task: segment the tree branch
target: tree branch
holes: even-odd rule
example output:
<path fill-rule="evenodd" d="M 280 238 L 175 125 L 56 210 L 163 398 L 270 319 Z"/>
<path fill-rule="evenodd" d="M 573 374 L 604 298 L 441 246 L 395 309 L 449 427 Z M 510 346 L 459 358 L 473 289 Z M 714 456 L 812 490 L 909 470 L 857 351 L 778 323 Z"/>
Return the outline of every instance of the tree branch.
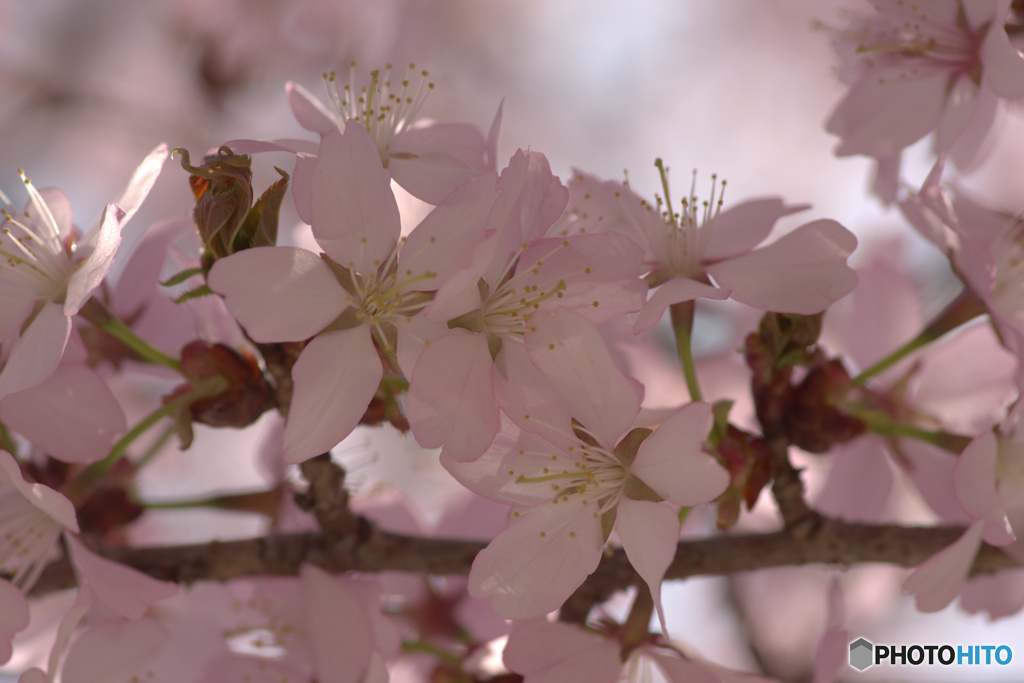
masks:
<path fill-rule="evenodd" d="M 369 572 L 398 571 L 439 575 L 467 575 L 476 555 L 486 543 L 408 536 L 380 531 L 366 523 L 367 536 L 355 539 L 342 537 L 329 541 L 319 533 L 297 533 L 242 540 L 178 546 L 122 548 L 105 551 L 105 556 L 162 580 L 185 584 L 201 580 L 221 581 L 263 575 L 297 575 L 302 564 L 308 562 L 334 572 L 351 571 Z M 749 535 L 729 535 L 680 542 L 673 562 L 666 574 L 666 579 L 681 579 L 701 575 L 721 575 L 773 567 L 818 564 L 849 566 L 864 563 L 884 563 L 907 567 L 915 566 L 955 541 L 965 530 L 959 527 L 904 527 L 889 525 L 852 524 L 820 516 L 820 524 L 814 534 L 802 539 L 787 531 Z M 568 601 L 569 610 L 603 602 L 614 593 L 640 581 L 620 548 L 605 555 L 598 568 Z M 49 565 L 31 592 L 34 596 L 76 586 L 77 581 L 66 557 Z M 983 544 L 970 574 L 974 576 L 1021 566 L 998 548 Z"/>

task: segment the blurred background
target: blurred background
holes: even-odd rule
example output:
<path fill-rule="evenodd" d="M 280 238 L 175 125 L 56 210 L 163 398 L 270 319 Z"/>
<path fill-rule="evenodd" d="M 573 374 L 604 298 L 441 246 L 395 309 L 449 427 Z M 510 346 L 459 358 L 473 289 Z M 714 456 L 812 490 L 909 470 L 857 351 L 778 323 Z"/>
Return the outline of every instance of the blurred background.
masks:
<path fill-rule="evenodd" d="M 16 170 L 23 167 L 38 186 L 58 185 L 70 196 L 78 224 L 85 228 L 124 184 L 137 162 L 159 141 L 191 150 L 194 163 L 206 151 L 232 138 L 312 137 L 296 124 L 285 101 L 285 82 L 296 81 L 323 98 L 322 71 L 346 72 L 351 59 L 365 69 L 416 62 L 436 85 L 422 114 L 441 121 L 467 121 L 486 129 L 501 101 L 505 106 L 498 160 L 503 164 L 520 147 L 544 153 L 564 181 L 575 167 L 609 178 L 621 178 L 625 168 L 636 191 L 647 197 L 660 190 L 653 160 L 661 156 L 672 169 L 677 197 L 689 186 L 691 169 L 727 179 L 726 203 L 760 195 L 776 195 L 814 208 L 779 222 L 782 231 L 816 218 L 835 218 L 866 242 L 899 238 L 905 263 L 931 292 L 949 292 L 948 266 L 905 226 L 900 216 L 867 196 L 871 164 L 860 158 L 836 159 L 823 124 L 845 89 L 832 73 L 834 62 L 828 33 L 812 28 L 813 22 L 839 23 L 843 3 L 833 0 L 790 0 L 779 4 L 734 0 L 642 0 L 625 4 L 587 0 L 521 0 L 501 3 L 472 0 L 54 0 L 0 0 L 0 188 L 21 204 Z M 820 569 L 782 570 L 729 579 L 700 579 L 665 588 L 670 631 L 696 653 L 719 664 L 796 680 L 807 677 L 826 618 L 825 595 L 831 574 Z M 905 571 L 869 568 L 839 574 L 846 596 L 845 622 L 853 638 L 863 636 L 875 642 L 1010 644 L 1018 655 L 1010 666 L 984 672 L 1024 680 L 1024 646 L 1020 617 L 991 624 L 951 607 L 938 615 L 919 615 L 898 590 Z M 985 163 L 963 181 L 1014 213 L 1024 208 L 1015 161 L 1022 158 L 1021 118 L 1012 112 L 1001 121 L 1004 135 Z M 356 451 L 374 452 L 359 476 L 384 480 L 404 475 L 403 488 L 423 506 L 441 504 L 423 490 L 436 490 L 445 475 L 435 468 L 410 469 L 393 443 L 374 446 L 365 434 L 356 436 Z M 136 240 L 151 222 L 192 211 L 186 173 L 171 160 L 144 209 L 125 233 L 126 244 Z M 930 165 L 926 142 L 909 152 L 904 177 L 919 185 Z M 962 671 L 905 669 L 899 674 L 913 680 L 962 680 Z M 851 672 L 843 680 L 889 680 L 889 671 Z M 268 163 L 258 162 L 257 192 L 275 178 Z M 284 154 L 272 161 L 289 168 Z"/>

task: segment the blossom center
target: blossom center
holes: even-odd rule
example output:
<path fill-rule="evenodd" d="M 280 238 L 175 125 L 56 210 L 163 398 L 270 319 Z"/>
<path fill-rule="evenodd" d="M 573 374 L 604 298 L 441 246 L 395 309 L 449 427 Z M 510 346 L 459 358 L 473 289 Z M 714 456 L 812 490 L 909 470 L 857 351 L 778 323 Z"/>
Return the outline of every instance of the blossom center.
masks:
<path fill-rule="evenodd" d="M 553 505 L 570 504 L 577 500 L 584 506 L 596 503 L 595 515 L 600 515 L 616 507 L 623 494 L 629 475 L 628 469 L 612 451 L 600 445 L 592 433 L 580 424 L 570 433 L 539 421 L 527 414 L 527 419 L 551 429 L 568 438 L 567 446 L 530 452 L 522 451 L 521 455 L 540 456 L 538 465 L 528 472 L 509 471 L 509 475 L 515 477 L 516 483 L 550 487 Z"/>
<path fill-rule="evenodd" d="M 31 211 L 18 212 L 7 197 L 0 191 L 0 199 L 5 205 L 0 211 L 3 221 L 0 230 L 0 290 L 30 291 L 48 299 L 56 299 L 62 296 L 73 267 L 70 257 L 71 246 L 65 248 L 56 221 L 42 197 L 22 171 L 18 171 L 30 196 Z"/>
<path fill-rule="evenodd" d="M 350 82 L 339 89 L 335 71 L 323 74 L 327 89 L 329 106 L 335 117 L 338 128 L 343 132 L 346 121 L 355 120 L 366 129 L 378 149 L 384 166 L 387 167 L 390 156 L 390 145 L 393 139 L 413 124 L 430 90 L 434 89 L 434 84 L 427 81 L 428 72 L 424 70 L 419 72 L 416 84 L 415 64 L 410 63 L 401 81 L 392 83 L 392 65 L 387 65 L 383 73 L 379 70 L 370 72 L 371 80 L 368 87 L 358 88 L 356 84 L 356 64 L 353 60 L 350 64 Z"/>

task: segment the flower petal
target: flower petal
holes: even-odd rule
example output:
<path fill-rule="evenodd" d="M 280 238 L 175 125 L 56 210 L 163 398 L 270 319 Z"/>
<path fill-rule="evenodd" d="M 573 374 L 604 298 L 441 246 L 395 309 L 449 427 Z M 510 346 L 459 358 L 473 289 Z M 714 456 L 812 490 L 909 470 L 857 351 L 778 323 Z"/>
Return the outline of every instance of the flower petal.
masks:
<path fill-rule="evenodd" d="M 55 522 L 68 529 L 77 533 L 79 529 L 74 506 L 64 495 L 49 487 L 38 483 L 28 483 L 24 478 L 17 462 L 12 455 L 4 451 L 0 451 L 0 484 L 5 481 L 30 503 Z"/>
<path fill-rule="evenodd" d="M 1011 100 L 1024 97 L 1024 56 L 1010 42 L 1004 23 L 1005 17 L 996 17 L 990 25 L 980 50 L 980 58 L 984 66 L 983 77 L 1000 97 Z"/>
<path fill-rule="evenodd" d="M 998 444 L 996 435 L 989 431 L 972 440 L 957 459 L 953 472 L 953 482 L 957 498 L 964 509 L 973 519 L 986 521 L 984 535 L 986 542 L 999 545 L 1005 545 L 1015 540 L 1013 532 L 1008 525 L 1007 517 L 996 488 L 997 474 Z"/>
<path fill-rule="evenodd" d="M 531 683 L 563 683 L 567 681 L 586 681 L 590 683 L 614 683 L 619 680 L 622 666 L 617 650 L 612 641 L 597 633 L 564 623 L 551 622 L 541 618 L 514 623 L 503 653 L 503 661 L 510 671 L 523 675 Z"/>
<path fill-rule="evenodd" d="M 70 334 L 71 321 L 59 304 L 47 303 L 15 343 L 5 365 L 0 373 L 0 397 L 38 385 L 47 379 L 56 371 Z"/>
<path fill-rule="evenodd" d="M 809 209 L 809 204 L 788 206 L 779 198 L 769 198 L 748 200 L 722 211 L 714 221 L 714 230 L 702 257 L 705 261 L 715 261 L 730 258 L 751 250 L 766 239 L 777 221 L 784 216 Z"/>
<path fill-rule="evenodd" d="M 918 610 L 925 613 L 937 612 L 949 605 L 961 591 L 970 568 L 981 544 L 981 539 L 984 522 L 978 521 L 971 525 L 958 540 L 924 562 L 907 577 L 902 586 L 902 592 L 915 596 L 915 603 Z"/>
<path fill-rule="evenodd" d="M 491 379 L 492 360 L 484 336 L 470 333 L 453 333 L 437 339 L 424 349 L 413 373 L 407 400 L 407 414 L 418 443 L 427 448 L 444 446 L 447 454 L 458 461 L 473 460 L 484 452 L 493 440 L 499 426 L 498 412 L 493 393 Z"/>
<path fill-rule="evenodd" d="M 7 426 L 23 435 L 36 446 L 53 457 L 68 463 L 90 463 L 101 459 L 107 455 L 115 438 L 127 430 L 125 415 L 106 384 L 95 371 L 83 366 L 65 366 L 60 367 L 51 377 L 39 385 L 6 397 L 0 401 L 0 418 Z"/>
<path fill-rule="evenodd" d="M 256 247 L 218 260 L 210 270 L 206 281 L 212 290 L 224 296 L 226 306 L 255 341 L 267 343 L 304 340 L 316 334 L 337 317 L 352 301 L 323 260 L 311 252 L 292 247 Z"/>
<path fill-rule="evenodd" d="M 99 681 L 121 681 L 144 680 L 139 674 L 147 671 L 147 665 L 158 655 L 168 638 L 167 630 L 155 619 L 148 618 L 135 621 L 108 620 L 91 626 L 79 635 L 69 650 L 62 671 L 61 683 L 95 683 Z"/>
<path fill-rule="evenodd" d="M 680 532 L 680 521 L 677 512 L 667 504 L 623 498 L 618 503 L 615 528 L 630 563 L 648 586 L 658 614 L 663 634 L 668 635 L 663 606 L 661 600 L 661 583 L 668 568 L 675 556 Z"/>
<path fill-rule="evenodd" d="M 304 129 L 321 134 L 339 128 L 333 115 L 320 101 L 305 88 L 299 84 L 290 81 L 285 84 L 289 106 L 296 120 Z"/>
<path fill-rule="evenodd" d="M 383 369 L 368 327 L 361 326 L 352 329 L 330 332 L 319 335 L 306 346 L 292 369 L 294 393 L 284 434 L 286 459 L 290 463 L 299 463 L 332 449 L 356 427 L 375 393 L 383 375 Z"/>
<path fill-rule="evenodd" d="M 365 275 L 373 274 L 395 248 L 401 230 L 399 210 L 391 189 L 389 173 L 382 166 L 378 149 L 364 128 L 358 125 L 347 125 L 343 135 L 334 130 L 324 134 L 312 175 L 311 190 L 312 230 L 317 241 L 332 259 Z"/>
<path fill-rule="evenodd" d="M 720 286 L 732 289 L 731 298 L 761 309 L 784 313 L 813 314 L 821 311 L 853 290 L 857 281 L 856 273 L 846 265 L 846 260 L 857 244 L 856 237 L 837 222 L 829 220 L 818 220 L 807 224 L 784 236 L 772 244 L 747 254 L 711 266 L 706 269 Z"/>
<path fill-rule="evenodd" d="M 89 549 L 74 535 L 65 533 L 65 538 L 71 550 L 72 560 L 83 576 L 88 582 L 95 596 L 117 614 L 127 619 L 134 620 L 140 619 L 152 605 L 175 595 L 179 591 L 176 584 L 155 579 L 137 570 L 104 558 Z"/>
<path fill-rule="evenodd" d="M 469 577 L 469 592 L 474 597 L 490 597 L 495 614 L 508 619 L 540 617 L 558 608 L 600 563 L 603 538 L 599 516 L 594 505 L 583 507 L 573 505 L 548 503 L 544 505 L 521 511 L 510 527 L 496 537 L 474 560 Z"/>
<path fill-rule="evenodd" d="M 634 324 L 634 332 L 638 334 L 656 325 L 661 319 L 668 308 L 673 304 L 692 300 L 696 298 L 708 298 L 716 300 L 721 300 L 729 298 L 730 290 L 716 287 L 685 277 L 676 277 L 664 283 L 655 290 L 641 310 Z"/>
<path fill-rule="evenodd" d="M 306 626 L 312 652 L 312 658 L 317 680 L 339 683 L 359 683 L 370 664 L 370 656 L 374 649 L 372 633 L 363 604 L 349 586 L 349 581 L 331 575 L 319 568 L 309 564 L 303 564 L 300 570 L 306 617 Z"/>
<path fill-rule="evenodd" d="M 527 351 L 535 366 L 551 380 L 563 398 L 568 412 L 594 434 L 599 443 L 611 448 L 629 427 L 639 411 L 642 390 L 618 370 L 607 349 L 603 337 L 592 323 L 570 310 L 560 308 L 553 311 L 539 310 L 528 318 L 528 330 L 524 336 Z"/>
<path fill-rule="evenodd" d="M 11 641 L 15 634 L 27 627 L 29 623 L 29 608 L 27 600 L 20 590 L 7 580 L 0 579 L 0 664 L 6 663 L 12 655 Z"/>
<path fill-rule="evenodd" d="M 702 403 L 691 403 L 659 426 L 641 445 L 629 471 L 667 500 L 680 505 L 689 506 L 713 500 L 725 490 L 730 480 L 728 473 L 709 455 L 702 450 L 702 444 L 710 431 L 713 420 L 710 404 Z"/>

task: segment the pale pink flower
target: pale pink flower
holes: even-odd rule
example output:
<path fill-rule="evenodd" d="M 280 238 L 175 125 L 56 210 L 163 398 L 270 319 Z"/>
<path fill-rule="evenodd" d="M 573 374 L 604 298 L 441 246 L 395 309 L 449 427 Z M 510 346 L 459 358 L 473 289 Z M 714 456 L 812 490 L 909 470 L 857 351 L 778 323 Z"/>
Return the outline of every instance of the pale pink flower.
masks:
<path fill-rule="evenodd" d="M 557 609 L 599 564 L 604 543 L 614 527 L 631 563 L 650 588 L 661 617 L 660 582 L 673 558 L 680 531 L 678 508 L 711 501 L 728 487 L 728 473 L 701 448 L 713 422 L 709 404 L 693 403 L 666 419 L 655 431 L 631 429 L 640 409 L 638 386 L 616 369 L 597 330 L 587 320 L 567 309 L 533 313 L 524 341 L 530 362 L 548 380 L 509 391 L 504 410 L 523 432 L 508 426 L 476 463 L 458 463 L 442 455 L 442 463 L 470 490 L 513 506 L 512 524 L 476 556 L 469 578 L 470 595 L 490 597 L 495 612 L 506 618 L 532 618 Z M 508 367 L 510 375 L 523 369 Z"/>
<path fill-rule="evenodd" d="M 754 307 L 775 312 L 809 314 L 820 312 L 855 288 L 856 276 L 845 262 L 858 243 L 852 233 L 833 220 L 817 220 L 804 225 L 767 246 L 754 250 L 768 235 L 779 218 L 808 207 L 787 205 L 777 198 L 753 199 L 721 212 L 721 195 L 714 186 L 709 200 L 701 202 L 692 190 L 680 208 L 649 204 L 622 183 L 601 180 L 577 170 L 571 185 L 571 219 L 556 226 L 551 232 L 563 235 L 612 231 L 624 232 L 645 248 L 646 279 L 654 291 L 634 323 L 637 333 L 655 325 L 670 305 L 698 298 L 722 299 L 731 298 Z"/>
<path fill-rule="evenodd" d="M 292 370 L 295 389 L 284 436 L 287 461 L 300 462 L 331 449 L 354 429 L 373 396 L 385 371 L 378 348 L 395 370 L 412 364 L 421 347 L 412 317 L 429 303 L 429 292 L 438 288 L 463 262 L 482 234 L 494 191 L 494 175 L 485 174 L 459 189 L 427 216 L 406 240 L 400 240 L 399 210 L 375 146 L 364 128 L 350 125 L 344 133 L 326 132 L 312 173 L 308 178 L 314 236 L 326 253 L 324 257 L 297 248 L 269 247 L 250 249 L 216 261 L 207 278 L 210 288 L 223 295 L 227 306 L 254 340 L 269 343 L 310 339 Z"/>
<path fill-rule="evenodd" d="M 500 106 L 486 138 L 478 127 L 463 123 L 428 123 L 418 120 L 420 110 L 433 86 L 427 79 L 427 71 L 418 71 L 411 63 L 400 80 L 389 65 L 384 71 L 371 71 L 369 86 L 358 87 L 356 66 L 351 64 L 348 84 L 339 86 L 334 73 L 325 74 L 328 108 L 298 84 L 288 83 L 289 103 L 298 122 L 305 128 L 322 135 L 335 129 L 343 132 L 350 123 L 364 127 L 374 142 L 383 164 L 397 183 L 414 196 L 436 205 L 455 189 L 482 172 L 496 171 L 496 148 L 501 119 Z"/>
<path fill-rule="evenodd" d="M 159 145 L 144 159 L 117 200 L 109 204 L 88 232 L 80 237 L 73 225 L 70 203 L 62 192 L 50 188 L 39 190 L 21 173 L 30 201 L 24 212 L 17 211 L 6 196 L 0 193 L 0 198 L 6 206 L 2 211 L 5 220 L 0 238 L 0 302 L 0 341 L 14 339 L 6 365 L 0 373 L 0 396 L 37 385 L 53 374 L 60 360 L 71 329 L 71 317 L 80 310 L 103 280 L 111 266 L 121 239 L 121 229 L 137 210 L 155 182 L 168 153 L 166 145 Z"/>
<path fill-rule="evenodd" d="M 954 269 L 969 290 L 985 305 L 1003 344 L 1020 359 L 1024 351 L 1024 224 L 1019 216 L 990 209 L 977 202 L 961 189 L 948 190 L 938 184 L 938 173 L 933 173 L 918 193 L 901 202 L 901 209 L 912 225 L 935 243 L 947 255 Z"/>
<path fill-rule="evenodd" d="M 877 158 L 883 166 L 898 167 L 900 151 L 934 131 L 936 151 L 941 154 L 952 151 L 959 164 L 970 163 L 994 119 L 998 100 L 1024 97 L 1024 59 L 1008 38 L 1006 27 L 1011 0 L 937 0 L 915 3 L 903 0 L 869 0 L 875 12 L 864 14 L 852 13 L 849 26 L 836 30 L 836 47 L 844 61 L 839 70 L 840 77 L 852 86 L 826 123 L 827 130 L 841 138 L 835 153 L 840 156 L 859 154 Z M 887 170 L 890 180 L 882 196 L 892 199 L 898 174 Z"/>
<path fill-rule="evenodd" d="M 491 211 L 486 238 L 473 250 L 471 261 L 440 288 L 424 317 L 453 329 L 439 338 L 430 339 L 413 372 L 407 405 L 409 420 L 418 442 L 425 447 L 444 447 L 445 456 L 464 461 L 479 457 L 493 440 L 499 428 L 498 401 L 505 385 L 532 383 L 522 341 L 533 312 L 564 308 L 573 309 L 595 324 L 639 309 L 646 287 L 638 278 L 642 252 L 627 238 L 618 234 L 541 238 L 561 215 L 568 194 L 541 154 L 518 152 L 514 155 L 499 181 L 500 194 Z"/>

